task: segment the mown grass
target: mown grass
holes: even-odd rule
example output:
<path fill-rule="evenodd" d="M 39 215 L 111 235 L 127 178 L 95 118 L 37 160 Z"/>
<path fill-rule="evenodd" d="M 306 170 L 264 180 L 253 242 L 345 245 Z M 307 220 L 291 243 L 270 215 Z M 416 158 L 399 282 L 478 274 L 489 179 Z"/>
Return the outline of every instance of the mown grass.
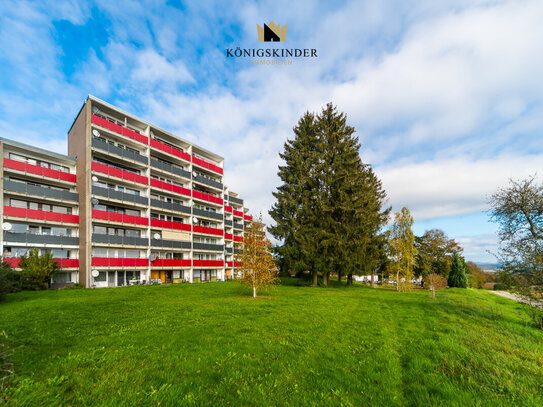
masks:
<path fill-rule="evenodd" d="M 13 405 L 131 406 L 136 405 L 270 405 L 417 406 L 426 405 L 489 406 L 504 405 L 543 406 L 543 332 L 532 327 L 522 305 L 483 291 L 453 289 L 440 291 L 434 301 L 423 290 L 402 293 L 359 286 L 351 287 L 316 288 L 288 285 L 288 280 L 275 292 L 271 291 L 267 297 L 253 300 L 235 282 L 168 286 L 139 286 L 110 289 L 50 291 L 12 294 L 0 306 L 0 328 L 6 331 L 15 350 L 13 358 L 16 374 L 1 396 Z"/>

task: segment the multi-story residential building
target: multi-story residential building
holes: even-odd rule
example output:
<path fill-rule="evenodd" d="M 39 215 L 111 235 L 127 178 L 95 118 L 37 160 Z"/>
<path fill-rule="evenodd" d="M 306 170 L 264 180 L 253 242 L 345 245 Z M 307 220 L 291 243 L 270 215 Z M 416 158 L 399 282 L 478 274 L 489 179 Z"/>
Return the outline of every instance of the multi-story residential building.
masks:
<path fill-rule="evenodd" d="M 38 248 L 41 253 L 48 251 L 52 253 L 62 271 L 54 276 L 54 282 L 60 283 L 77 281 L 79 261 L 79 218 L 78 214 L 79 198 L 76 188 L 76 160 L 70 157 L 30 146 L 10 140 L 0 139 L 0 155 L 3 161 L 1 178 L 2 190 L 1 220 L 3 231 L 1 245 L 4 259 L 14 267 L 18 266 L 19 258 L 31 248 Z"/>
<path fill-rule="evenodd" d="M 66 244 L 58 246 L 58 250 L 69 250 L 58 254 L 74 263 L 62 263 L 65 281 L 78 282 L 86 286 L 106 287 L 154 281 L 163 283 L 216 281 L 235 277 L 235 243 L 243 241 L 244 226 L 252 219 L 240 198 L 224 186 L 223 176 L 224 160 L 219 155 L 181 139 L 170 133 L 90 95 L 79 112 L 68 134 L 68 157 L 41 150 L 25 148 L 36 153 L 21 154 L 26 150 L 20 144 L 4 141 L 4 181 L 14 182 L 7 175 L 14 171 L 24 180 L 35 178 L 27 161 L 24 169 L 10 169 L 9 153 L 19 145 L 20 160 L 28 159 L 60 166 L 51 170 L 69 174 L 69 179 L 55 178 L 39 188 L 61 188 L 64 195 L 57 191 L 36 202 L 58 199 L 50 195 L 61 196 L 55 210 L 59 210 L 62 203 L 74 226 L 70 231 L 70 237 L 79 236 L 78 241 L 68 249 Z M 4 222 L 10 220 L 11 206 L 5 203 L 13 196 L 4 186 Z M 12 231 L 5 231 L 3 245 L 7 248 L 15 247 L 6 238 Z M 41 243 L 27 242 L 27 247 L 41 247 Z M 35 206 L 27 206 L 25 216 Z M 19 252 L 15 251 L 10 255 L 15 259 Z M 68 231 L 68 221 L 61 220 Z M 46 242 L 43 250 L 50 249 Z"/>

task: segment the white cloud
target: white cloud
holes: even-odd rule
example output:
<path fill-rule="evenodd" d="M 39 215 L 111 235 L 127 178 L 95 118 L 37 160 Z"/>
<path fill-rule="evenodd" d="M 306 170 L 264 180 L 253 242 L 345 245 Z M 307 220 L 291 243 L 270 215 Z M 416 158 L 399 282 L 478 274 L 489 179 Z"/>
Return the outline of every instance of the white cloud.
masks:
<path fill-rule="evenodd" d="M 132 72 L 132 79 L 136 81 L 142 81 L 144 86 L 147 84 L 153 85 L 159 83 L 171 86 L 188 82 L 194 82 L 193 78 L 182 61 L 178 60 L 170 62 L 165 57 L 160 55 L 155 51 L 151 49 L 147 49 L 138 53 L 136 57 L 137 64 L 135 68 Z"/>

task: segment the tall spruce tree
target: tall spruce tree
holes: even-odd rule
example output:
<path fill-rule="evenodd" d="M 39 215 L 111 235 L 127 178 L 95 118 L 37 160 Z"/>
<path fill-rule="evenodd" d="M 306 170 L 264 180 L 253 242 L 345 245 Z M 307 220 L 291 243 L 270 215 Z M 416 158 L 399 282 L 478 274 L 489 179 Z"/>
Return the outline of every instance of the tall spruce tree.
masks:
<path fill-rule="evenodd" d="M 466 268 L 463 261 L 458 254 L 459 253 L 454 253 L 450 271 L 447 282 L 449 287 L 453 287 L 468 288 L 468 280 L 466 274 Z"/>
<path fill-rule="evenodd" d="M 294 129 L 295 139 L 287 141 L 281 157 L 286 163 L 279 168 L 279 175 L 283 183 L 274 194 L 277 200 L 270 213 L 277 225 L 270 228 L 270 232 L 284 243 L 277 250 L 282 259 L 282 264 L 294 271 L 311 270 L 314 286 L 320 273 L 323 277 L 323 284 L 327 285 L 330 272 L 337 272 L 339 277 L 362 272 L 376 263 L 377 232 L 387 220 L 389 209 L 383 210 L 386 195 L 380 182 L 369 165 L 363 164 L 359 154 L 360 145 L 357 137 L 353 136 L 354 128 L 347 125 L 347 118 L 329 103 L 317 117 L 307 112 Z"/>

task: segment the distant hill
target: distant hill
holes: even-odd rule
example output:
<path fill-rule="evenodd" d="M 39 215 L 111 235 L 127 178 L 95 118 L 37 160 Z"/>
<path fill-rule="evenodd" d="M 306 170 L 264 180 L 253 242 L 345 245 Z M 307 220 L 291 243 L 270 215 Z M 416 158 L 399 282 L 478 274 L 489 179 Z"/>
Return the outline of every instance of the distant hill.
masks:
<path fill-rule="evenodd" d="M 483 271 L 488 272 L 495 272 L 499 271 L 499 264 L 497 263 L 491 263 L 479 262 L 475 262 Z"/>

